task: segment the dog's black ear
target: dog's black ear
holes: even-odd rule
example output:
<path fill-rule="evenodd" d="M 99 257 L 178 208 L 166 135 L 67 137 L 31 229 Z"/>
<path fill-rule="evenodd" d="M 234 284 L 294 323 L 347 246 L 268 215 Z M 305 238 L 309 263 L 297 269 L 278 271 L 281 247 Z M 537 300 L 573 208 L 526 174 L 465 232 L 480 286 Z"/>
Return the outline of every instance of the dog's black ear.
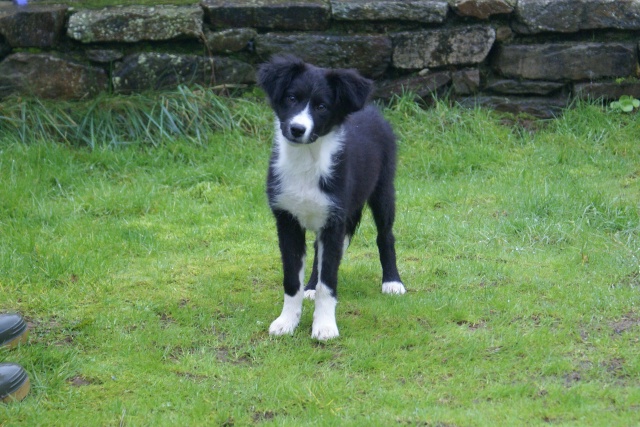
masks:
<path fill-rule="evenodd" d="M 327 71 L 327 79 L 334 91 L 336 98 L 335 104 L 342 108 L 345 116 L 351 113 L 358 111 L 364 107 L 373 89 L 373 82 L 363 77 L 355 70 L 338 69 Z"/>
<path fill-rule="evenodd" d="M 264 89 L 272 104 L 279 101 L 295 76 L 303 72 L 305 68 L 305 63 L 300 59 L 292 55 L 278 55 L 271 58 L 270 61 L 260 66 L 257 76 L 257 81 L 260 87 Z"/>

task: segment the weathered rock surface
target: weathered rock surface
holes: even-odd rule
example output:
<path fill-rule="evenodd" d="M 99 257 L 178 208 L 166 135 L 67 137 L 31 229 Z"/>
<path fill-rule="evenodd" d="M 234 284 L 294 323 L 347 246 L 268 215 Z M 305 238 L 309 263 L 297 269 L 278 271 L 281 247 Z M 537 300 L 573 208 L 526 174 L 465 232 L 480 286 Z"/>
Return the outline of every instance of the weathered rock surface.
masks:
<path fill-rule="evenodd" d="M 123 53 L 119 51 L 110 49 L 88 49 L 86 53 L 87 58 L 92 61 L 98 63 L 103 63 L 107 64 L 121 59 L 125 56 Z"/>
<path fill-rule="evenodd" d="M 421 98 L 427 98 L 440 89 L 448 85 L 451 80 L 451 75 L 447 72 L 438 72 L 434 73 L 428 73 L 423 76 L 414 76 L 391 80 L 378 83 L 374 95 L 378 99 L 389 100 L 395 95 L 399 95 L 405 92 L 411 92 Z"/>
<path fill-rule="evenodd" d="M 466 107 L 484 107 L 493 109 L 498 111 L 516 114 L 525 114 L 544 119 L 550 119 L 558 116 L 562 114 L 562 110 L 567 107 L 567 100 L 564 98 L 545 98 L 541 97 L 527 98 L 488 96 L 477 96 L 459 100 L 460 104 Z"/>
<path fill-rule="evenodd" d="M 292 30 L 321 30 L 328 27 L 331 13 L 328 1 L 321 0 L 203 0 L 201 4 L 204 9 L 207 19 L 214 27 L 251 27 L 265 29 Z"/>
<path fill-rule="evenodd" d="M 548 95 L 563 88 L 565 86 L 563 83 L 542 81 L 527 81 L 517 80 L 501 79 L 499 80 L 490 81 L 485 88 L 488 91 L 504 94 L 517 95 Z"/>
<path fill-rule="evenodd" d="M 108 89 L 108 78 L 103 69 L 84 65 L 67 59 L 48 54 L 15 53 L 7 57 L 4 61 L 0 62 L 0 98 L 14 93 L 35 96 L 45 98 L 72 99 L 79 99 L 99 93 Z"/>
<path fill-rule="evenodd" d="M 9 46 L 1 35 L 0 36 L 0 60 L 1 60 L 7 55 L 11 52 L 11 46 Z"/>
<path fill-rule="evenodd" d="M 590 80 L 602 78 L 634 75 L 636 71 L 638 56 L 635 44 L 627 43 L 550 43 L 534 45 L 506 45 L 499 48 L 494 59 L 494 67 L 501 75 L 522 79 L 558 81 L 565 80 Z"/>
<path fill-rule="evenodd" d="M 395 20 L 414 21 L 426 23 L 441 23 L 445 21 L 448 10 L 448 2 L 443 0 L 380 0 L 376 1 L 364 0 L 331 0 L 332 17 L 337 20 L 358 21 L 374 21 Z"/>
<path fill-rule="evenodd" d="M 140 6 L 127 6 L 107 8 L 99 10 L 81 10 L 71 15 L 69 19 L 67 34 L 70 38 L 86 43 L 97 42 L 136 42 L 144 40 L 167 40 L 181 37 L 198 38 L 202 34 L 203 16 L 203 10 L 198 5 L 192 6 L 156 6 L 152 7 Z"/>
<path fill-rule="evenodd" d="M 255 83 L 254 65 L 277 53 L 291 53 L 322 67 L 355 68 L 368 77 L 378 80 L 377 96 L 387 99 L 406 89 L 424 98 L 444 92 L 456 99 L 475 95 L 474 102 L 503 110 L 548 116 L 557 111 L 570 92 L 582 97 L 616 99 L 623 95 L 639 96 L 640 84 L 630 83 L 640 76 L 640 0 L 195 0 L 187 6 L 123 6 L 93 10 L 83 9 L 80 0 L 69 0 L 68 6 L 46 6 L 42 0 L 29 0 L 28 6 L 16 6 L 17 0 L 0 0 L 0 97 L 10 93 L 28 93 L 45 97 L 78 98 L 109 89 L 124 93 L 161 89 L 192 83 L 208 86 L 241 85 Z M 612 82 L 622 76 L 625 83 Z M 545 104 L 542 97 L 553 98 Z"/>
<path fill-rule="evenodd" d="M 112 81 L 114 90 L 119 93 L 126 93 L 173 88 L 180 84 L 198 84 L 209 86 L 250 83 L 255 82 L 255 71 L 252 66 L 243 62 L 223 57 L 206 57 L 194 55 L 186 55 L 159 53 L 137 53 L 125 57 L 123 61 L 115 65 Z"/>
<path fill-rule="evenodd" d="M 205 31 L 205 43 L 208 49 L 212 53 L 231 53 L 241 51 L 247 48 L 251 42 L 257 36 L 257 32 L 253 29 L 247 28 L 239 28 L 235 29 L 229 29 L 216 32 L 209 31 Z"/>
<path fill-rule="evenodd" d="M 495 40 L 495 31 L 491 26 L 475 25 L 470 26 L 415 32 L 403 32 L 392 35 L 393 47 L 393 66 L 402 69 L 419 69 L 427 67 L 439 67 L 451 65 L 477 64 L 483 61 L 487 56 Z"/>
<path fill-rule="evenodd" d="M 515 11 L 517 19 L 516 31 L 527 34 L 545 32 L 576 32 L 581 30 L 610 28 L 614 29 L 635 30 L 640 29 L 640 2 L 636 0 L 518 0 Z"/>
<path fill-rule="evenodd" d="M 510 26 L 506 25 L 497 25 L 495 29 L 496 29 L 496 42 L 501 43 L 501 42 L 505 42 L 509 40 L 513 37 L 514 34 Z"/>
<path fill-rule="evenodd" d="M 477 69 L 463 69 L 451 73 L 453 90 L 455 94 L 462 95 L 470 95 L 479 91 L 481 84 L 481 80 L 480 71 Z"/>
<path fill-rule="evenodd" d="M 597 82 L 595 83 L 580 83 L 574 85 L 574 94 L 583 99 L 593 99 L 618 100 L 621 96 L 626 95 L 636 98 L 640 98 L 640 82 Z"/>
<path fill-rule="evenodd" d="M 274 53 L 289 53 L 294 54 L 305 60 L 321 67 L 342 68 L 354 68 L 359 70 L 363 75 L 375 78 L 381 76 L 386 70 L 390 63 L 392 47 L 388 37 L 380 35 L 352 35 L 336 36 L 332 35 L 300 33 L 294 34 L 279 34 L 271 33 L 258 36 L 256 40 L 256 53 L 265 60 Z"/>
<path fill-rule="evenodd" d="M 453 5 L 454 9 L 459 16 L 471 17 L 479 19 L 487 19 L 493 15 L 513 13 L 515 0 L 456 0 Z"/>
<path fill-rule="evenodd" d="M 56 45 L 64 30 L 65 16 L 68 8 L 65 6 L 41 6 L 33 5 L 32 6 L 17 8 L 0 6 L 0 35 L 4 36 L 8 44 L 13 47 L 50 47 Z"/>

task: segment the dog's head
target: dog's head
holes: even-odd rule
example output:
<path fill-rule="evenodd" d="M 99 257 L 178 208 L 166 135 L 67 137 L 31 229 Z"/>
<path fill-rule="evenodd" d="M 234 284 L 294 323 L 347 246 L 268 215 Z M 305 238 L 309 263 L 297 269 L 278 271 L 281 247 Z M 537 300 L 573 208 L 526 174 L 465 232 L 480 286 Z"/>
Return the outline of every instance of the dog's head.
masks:
<path fill-rule="evenodd" d="M 318 68 L 290 55 L 273 57 L 270 61 L 262 65 L 258 72 L 258 83 L 265 91 L 278 119 L 282 134 L 290 143 L 308 144 L 327 134 L 343 122 L 348 115 L 363 108 L 372 90 L 372 82 L 358 74 L 355 70 Z"/>

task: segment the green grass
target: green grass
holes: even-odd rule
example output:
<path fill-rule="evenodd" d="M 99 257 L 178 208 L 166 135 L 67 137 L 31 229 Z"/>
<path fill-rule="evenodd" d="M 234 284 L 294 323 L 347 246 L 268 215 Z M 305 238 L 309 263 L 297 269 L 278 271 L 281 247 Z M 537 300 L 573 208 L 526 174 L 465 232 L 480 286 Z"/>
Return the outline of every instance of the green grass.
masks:
<path fill-rule="evenodd" d="M 195 91 L 190 98 L 177 93 L 133 101 L 121 128 L 110 115 L 92 116 L 88 111 L 122 104 L 128 98 L 109 98 L 75 105 L 77 117 L 93 117 L 95 129 L 127 129 L 128 138 L 89 138 L 59 118 L 70 108 L 13 99 L 0 106 L 0 311 L 18 310 L 33 324 L 29 343 L 13 351 L 0 350 L 0 362 L 19 362 L 29 371 L 33 390 L 23 403 L 0 406 L 0 425 L 329 425 L 352 426 L 636 425 L 640 409 L 640 360 L 637 355 L 640 326 L 640 212 L 640 123 L 638 115 L 615 115 L 593 104 L 580 104 L 560 118 L 527 129 L 484 110 L 463 110 L 440 102 L 428 110 L 419 109 L 407 96 L 384 111 L 398 132 L 400 148 L 396 233 L 399 266 L 409 293 L 398 297 L 381 295 L 374 226 L 367 214 L 340 270 L 338 321 L 341 337 L 324 344 L 310 339 L 312 304 L 307 301 L 299 329 L 292 337 L 270 338 L 267 326 L 281 312 L 281 275 L 275 230 L 263 192 L 273 121 L 264 101 L 254 94 L 229 100 Z M 194 128 L 161 126 L 149 134 L 161 104 L 184 97 L 166 114 L 180 123 L 202 116 L 202 123 Z M 36 125 L 37 121 L 55 121 L 49 141 Z M 217 123 L 203 114 L 224 118 Z"/>
<path fill-rule="evenodd" d="M 252 133 L 260 123 L 255 123 L 251 115 L 251 106 L 239 101 L 230 105 L 210 91 L 199 87 L 192 88 L 180 87 L 174 92 L 167 92 L 151 97 L 147 94 L 136 94 L 125 96 L 103 94 L 78 106 L 77 102 L 59 102 L 52 109 L 36 98 L 0 104 L 0 137 L 26 143 L 36 140 L 44 140 L 73 145 L 83 145 L 94 149 L 96 144 L 114 146 L 148 144 L 157 145 L 174 138 L 182 138 L 200 145 L 215 131 L 227 131 L 233 128 L 243 128 Z"/>

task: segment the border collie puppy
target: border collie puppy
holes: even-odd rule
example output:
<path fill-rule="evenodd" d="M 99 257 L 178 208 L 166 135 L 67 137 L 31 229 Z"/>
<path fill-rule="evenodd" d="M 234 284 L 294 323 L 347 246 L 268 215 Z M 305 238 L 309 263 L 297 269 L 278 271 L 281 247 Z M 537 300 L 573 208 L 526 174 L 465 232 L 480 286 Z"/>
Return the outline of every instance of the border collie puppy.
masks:
<path fill-rule="evenodd" d="M 335 315 L 338 268 L 343 254 L 360 221 L 365 204 L 370 206 L 377 228 L 377 242 L 383 273 L 382 293 L 401 294 L 406 292 L 397 269 L 392 227 L 395 215 L 395 200 L 394 181 L 396 149 L 394 132 L 374 106 L 365 106 L 373 84 L 353 70 L 317 68 L 294 56 L 275 56 L 258 70 L 258 83 L 265 91 L 276 117 L 276 129 L 267 180 L 268 202 L 275 217 L 284 274 L 284 304 L 281 315 L 271 324 L 269 331 L 272 335 L 292 334 L 301 319 L 303 297 L 316 299 L 311 336 L 321 341 L 339 336 Z M 316 232 L 314 261 L 310 281 L 303 289 L 306 253 L 305 230 Z"/>

